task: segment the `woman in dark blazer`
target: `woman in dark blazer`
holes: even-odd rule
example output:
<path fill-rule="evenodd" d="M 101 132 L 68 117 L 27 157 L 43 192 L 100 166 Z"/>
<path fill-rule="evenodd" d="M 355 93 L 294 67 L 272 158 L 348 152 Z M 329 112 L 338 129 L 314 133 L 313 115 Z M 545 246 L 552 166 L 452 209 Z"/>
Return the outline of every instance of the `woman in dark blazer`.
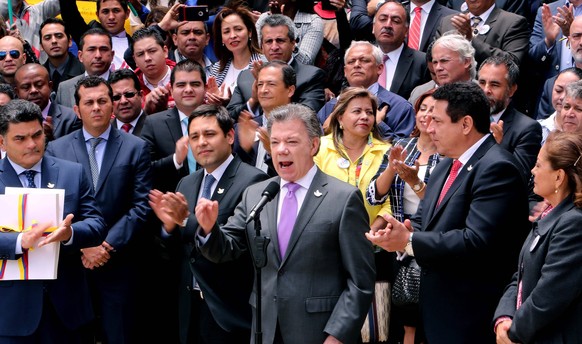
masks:
<path fill-rule="evenodd" d="M 534 192 L 545 199 L 547 206 L 534 223 L 532 229 L 521 250 L 518 269 L 500 301 L 495 314 L 495 330 L 497 337 L 497 343 L 582 343 L 582 230 L 580 226 L 582 219 L 582 136 L 578 134 L 555 132 L 550 135 L 541 150 L 532 173 L 534 177 Z"/>

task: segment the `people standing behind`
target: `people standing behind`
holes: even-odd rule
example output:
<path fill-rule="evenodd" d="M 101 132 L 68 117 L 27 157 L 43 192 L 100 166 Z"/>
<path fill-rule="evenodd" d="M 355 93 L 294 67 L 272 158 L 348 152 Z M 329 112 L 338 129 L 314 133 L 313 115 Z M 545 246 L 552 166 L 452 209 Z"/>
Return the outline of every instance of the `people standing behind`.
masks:
<path fill-rule="evenodd" d="M 254 61 L 261 61 L 261 51 L 259 47 L 256 28 L 250 11 L 245 7 L 241 5 L 236 5 L 236 7 L 225 6 L 216 16 L 213 27 L 214 51 L 218 61 L 212 65 L 209 75 L 209 88 L 215 87 L 211 84 L 213 83 L 217 86 L 214 94 L 209 90 L 207 97 L 209 102 L 215 103 L 228 104 L 236 86 L 238 77 L 241 72 L 252 67 Z"/>
<path fill-rule="evenodd" d="M 579 225 L 582 220 L 581 200 L 582 192 L 582 138 L 579 133 L 565 133 L 553 132 L 547 139 L 540 152 L 535 166 L 532 171 L 534 178 L 534 192 L 545 199 L 547 206 L 533 224 L 532 229 L 521 250 L 517 270 L 499 302 L 494 318 L 497 343 L 518 343 L 553 342 L 575 343 L 580 340 L 580 319 L 582 319 L 582 303 L 578 286 L 582 283 L 580 269 L 582 262 L 582 251 L 580 247 L 582 236 Z"/>
<path fill-rule="evenodd" d="M 78 58 L 68 51 L 72 44 L 71 36 L 65 24 L 62 20 L 55 18 L 47 18 L 41 25 L 39 30 L 40 42 L 42 49 L 47 54 L 47 59 L 43 66 L 48 70 L 53 86 L 53 91 L 56 92 L 60 83 L 82 74 L 85 72 L 85 68 Z"/>
<path fill-rule="evenodd" d="M 269 136 L 266 127 L 268 118 L 273 110 L 280 106 L 290 104 L 296 89 L 296 75 L 294 69 L 287 64 L 278 60 L 267 63 L 259 67 L 257 74 L 257 81 L 252 85 L 262 111 L 262 115 L 257 117 L 254 116 L 249 112 L 244 109 L 239 117 L 234 144 L 234 152 L 245 162 L 258 168 L 270 176 L 276 176 L 276 171 L 272 164 Z"/>
<path fill-rule="evenodd" d="M 111 125 L 110 120 L 113 110 L 112 90 L 105 80 L 95 75 L 81 79 L 77 85 L 75 92 L 76 105 L 74 109 L 83 123 L 83 128 L 50 143 L 47 149 L 47 154 L 83 165 L 84 174 L 91 177 L 97 205 L 100 210 L 107 225 L 107 234 L 103 241 L 93 246 L 81 250 L 81 263 L 86 267 L 93 298 L 93 304 L 98 318 L 94 330 L 97 334 L 95 338 L 111 343 L 133 343 L 137 329 L 135 306 L 137 302 L 135 289 L 139 288 L 138 277 L 136 273 L 138 266 L 142 261 L 140 256 L 141 248 L 135 243 L 145 229 L 146 218 L 151 210 L 147 202 L 147 196 L 151 186 L 151 163 L 147 145 L 144 141 L 132 135 L 122 133 Z"/>
<path fill-rule="evenodd" d="M 419 203 L 423 199 L 430 176 L 435 167 L 440 160 L 440 156 L 436 150 L 436 146 L 427 131 L 427 127 L 434 108 L 435 100 L 432 96 L 434 89 L 433 89 L 420 96 L 415 105 L 416 119 L 416 125 L 410 137 L 396 141 L 392 149 L 384 155 L 378 171 L 369 184 L 365 194 L 368 204 L 373 205 L 383 204 L 389 200 L 391 207 L 391 215 L 397 220 L 401 222 L 412 217 L 417 211 Z M 423 336 L 421 329 L 420 310 L 418 304 L 399 305 L 391 303 L 391 337 L 406 343 L 422 342 Z M 414 258 L 399 254 L 394 274 L 398 273 L 399 269 L 415 264 Z"/>
<path fill-rule="evenodd" d="M 16 85 L 15 89 L 17 94 L 20 99 L 31 101 L 41 108 L 44 121 L 43 126 L 46 139 L 48 142 L 66 135 L 81 128 L 82 124 L 80 120 L 72 109 L 60 105 L 55 102 L 51 101 L 52 87 L 52 83 L 49 79 L 48 71 L 42 65 L 36 64 L 26 64 L 18 69 L 15 75 L 15 81 Z"/>
<path fill-rule="evenodd" d="M 561 113 L 563 108 L 563 104 L 567 93 L 566 90 L 569 85 L 582 79 L 582 70 L 575 67 L 571 67 L 560 72 L 554 82 L 552 92 L 552 107 L 556 110 L 544 119 L 539 119 L 538 121 L 542 128 L 542 146 L 549 134 L 549 133 L 555 130 L 562 131 L 562 118 Z"/>
<path fill-rule="evenodd" d="M 119 130 L 141 137 L 141 132 L 147 115 L 142 108 L 142 98 L 143 94 L 139 80 L 135 74 L 130 69 L 121 69 L 110 73 L 108 82 L 112 89 L 113 93 L 113 111 L 115 118 L 112 122 L 113 126 Z"/>
<path fill-rule="evenodd" d="M 137 68 L 135 72 L 139 79 L 145 100 L 144 108 L 146 112 L 151 114 L 163 111 L 168 109 L 174 107 L 174 100 L 170 92 L 170 80 L 171 70 L 175 67 L 175 62 L 167 58 L 168 50 L 162 38 L 157 31 L 151 28 L 144 28 L 135 32 L 132 37 L 131 49 Z"/>
<path fill-rule="evenodd" d="M 361 87 L 365 88 L 378 98 L 378 107 L 376 114 L 376 122 L 378 126 L 380 134 L 383 139 L 392 139 L 398 137 L 406 137 L 412 132 L 414 125 L 414 111 L 411 105 L 403 98 L 387 90 L 378 84 L 378 79 L 384 68 L 382 61 L 382 52 L 379 48 L 366 41 L 354 41 L 347 50 L 344 59 L 344 73 L 350 87 Z M 317 114 L 318 118 L 324 129 L 328 127 L 331 114 L 338 99 L 333 97 Z"/>
<path fill-rule="evenodd" d="M 495 56 L 486 59 L 480 66 L 478 78 L 478 83 L 488 99 L 490 103 L 491 131 L 497 143 L 512 153 L 518 162 L 525 181 L 530 179 L 530 172 L 535 163 L 535 158 L 540 149 L 542 136 L 541 126 L 533 119 L 516 110 L 510 103 L 517 89 L 517 81 L 519 77 L 519 69 L 512 59 L 505 56 Z"/>
<path fill-rule="evenodd" d="M 0 39 L 0 76 L 2 76 L 5 82 L 15 87 L 14 75 L 19 68 L 26 63 L 26 56 L 24 53 L 24 48 L 22 42 L 17 38 L 10 36 L 5 36 Z"/>
<path fill-rule="evenodd" d="M 234 212 L 225 225 L 219 227 L 217 221 L 219 202 L 201 198 L 198 202 L 195 213 L 200 227 L 198 244 L 203 255 L 213 262 L 223 262 L 235 259 L 249 250 L 255 250 L 254 246 L 248 246 L 246 234 L 253 243 L 255 236 L 254 222 L 246 223 L 247 214 L 258 201 L 267 184 L 272 183 L 280 184 L 281 194 L 267 204 L 260 215 L 263 224 L 261 235 L 270 237 L 272 241 L 266 248 L 267 264 L 262 270 L 262 298 L 260 304 L 255 304 L 254 295 L 250 300 L 254 312 L 261 306 L 262 336 L 264 343 L 356 343 L 360 336 L 360 330 L 372 299 L 375 272 L 371 245 L 366 241 L 364 234 L 369 225 L 361 194 L 358 189 L 325 174 L 314 165 L 313 158 L 319 148 L 320 126 L 312 110 L 302 105 L 290 104 L 272 111 L 267 122 L 275 167 L 279 176 L 249 187 Z M 257 325 L 253 317 L 253 329 Z"/>
<path fill-rule="evenodd" d="M 413 89 L 417 86 L 431 80 L 427 68 L 425 54 L 417 50 L 410 48 L 405 42 L 406 36 L 410 37 L 411 33 L 409 29 L 409 16 L 406 10 L 402 4 L 394 0 L 389 0 L 380 4 L 374 17 L 373 28 L 373 33 L 375 37 L 375 41 L 382 51 L 382 63 L 384 66 L 382 73 L 378 79 L 379 85 L 404 98 L 408 99 Z"/>
<path fill-rule="evenodd" d="M 295 29 L 293 34 L 296 39 L 297 50 L 293 52 L 293 58 L 300 63 L 307 65 L 313 65 L 320 50 L 323 39 L 323 22 L 320 17 L 315 14 L 313 8 L 313 3 L 309 1 L 283 0 L 279 0 L 269 2 L 269 11 L 262 14 L 256 22 L 256 25 L 259 36 L 259 40 L 263 41 L 261 29 L 267 17 L 271 15 L 280 14 L 286 16 L 292 20 Z"/>
<path fill-rule="evenodd" d="M 280 60 L 290 65 L 295 70 L 297 79 L 295 92 L 292 101 L 307 106 L 317 113 L 325 102 L 324 86 L 325 74 L 321 69 L 303 64 L 296 59 L 293 55 L 296 45 L 295 27 L 292 20 L 286 16 L 278 14 L 274 14 L 266 17 L 261 26 L 257 26 L 257 31 L 261 33 L 261 46 L 263 54 L 268 61 Z M 243 109 L 257 115 L 261 112 L 257 99 L 253 93 L 254 88 L 252 86 L 256 79 L 256 68 L 252 71 L 248 70 L 242 71 L 239 75 L 235 89 L 227 108 L 231 116 L 236 120 Z"/>
<path fill-rule="evenodd" d="M 74 93 L 77 82 L 84 77 L 89 76 L 99 76 L 105 80 L 108 80 L 114 53 L 112 49 L 112 42 L 111 38 L 106 32 L 99 28 L 91 29 L 84 33 L 80 40 L 78 56 L 79 60 L 83 65 L 85 69 L 85 73 L 70 79 L 63 82 L 57 91 L 55 101 L 59 104 L 73 109 L 75 103 Z"/>
<path fill-rule="evenodd" d="M 562 105 L 562 110 L 560 114 L 561 120 L 560 122 L 563 132 L 582 133 L 582 82 L 578 81 L 568 85 L 566 88 L 566 96 Z"/>
<path fill-rule="evenodd" d="M 420 278 L 420 308 L 427 341 L 431 343 L 490 343 L 495 339 L 489 325 L 495 309 L 495 305 L 512 273 L 512 267 L 517 261 L 519 247 L 529 230 L 527 192 L 518 164 L 514 157 L 497 143 L 489 133 L 489 102 L 478 85 L 472 82 L 444 84 L 434 92 L 433 97 L 436 101 L 427 130 L 436 146 L 438 153 L 447 156 L 434 168 L 424 196 L 413 219 L 400 222 L 389 216 L 386 230 L 370 231 L 367 236 L 375 244 L 389 251 L 404 251 L 415 258 L 422 270 Z"/>
<path fill-rule="evenodd" d="M 12 11 L 14 24 L 8 29 L 13 30 L 17 30 L 20 36 L 29 43 L 31 48 L 37 58 L 44 59 L 41 48 L 41 40 L 42 36 L 37 35 L 41 25 L 45 19 L 57 17 L 60 13 L 60 6 L 58 0 L 45 0 L 38 2 L 35 1 L 33 5 L 28 4 L 25 0 L 12 0 Z M 7 22 L 11 22 L 11 18 L 8 17 L 8 2 L 4 1 L 0 3 L 0 14 L 5 18 Z M 0 22 L 4 25 L 4 19 Z"/>
<path fill-rule="evenodd" d="M 45 138 L 42 125 L 43 121 L 41 110 L 37 105 L 25 100 L 13 100 L 0 108 L 0 144 L 6 151 L 7 157 L 0 161 L 0 193 L 4 195 L 6 187 L 22 187 L 37 188 L 53 184 L 55 189 L 64 189 L 66 195 L 63 212 L 65 219 L 59 224 L 40 225 L 36 228 L 22 233 L 0 233 L 0 255 L 11 260 L 19 258 L 25 250 L 30 249 L 40 240 L 39 244 L 60 243 L 57 280 L 0 281 L 0 307 L 10 312 L 0 312 L 0 342 L 9 343 L 44 342 L 49 338 L 56 343 L 81 343 L 84 329 L 94 317 L 87 282 L 79 256 L 78 250 L 100 244 L 106 233 L 106 226 L 96 205 L 90 182 L 81 165 L 45 155 Z M 55 231 L 41 239 L 44 231 L 51 225 L 57 227 Z"/>
<path fill-rule="evenodd" d="M 214 105 L 200 105 L 189 117 L 189 143 L 196 158 L 202 168 L 181 180 L 177 187 L 176 193 L 169 192 L 165 194 L 155 190 L 150 193 L 150 203 L 158 218 L 162 221 L 164 230 L 170 235 L 179 237 L 182 245 L 179 302 L 180 343 L 235 344 L 246 344 L 250 343 L 251 317 L 251 308 L 249 303 L 252 287 L 253 266 L 248 252 L 232 262 L 216 264 L 204 258 L 195 242 L 198 228 L 198 221 L 193 211 L 198 200 L 202 198 L 218 201 L 220 212 L 218 222 L 223 225 L 233 213 L 247 187 L 260 181 L 267 179 L 267 175 L 241 161 L 237 156 L 233 156 L 231 147 L 234 140 L 233 122 L 225 108 Z"/>

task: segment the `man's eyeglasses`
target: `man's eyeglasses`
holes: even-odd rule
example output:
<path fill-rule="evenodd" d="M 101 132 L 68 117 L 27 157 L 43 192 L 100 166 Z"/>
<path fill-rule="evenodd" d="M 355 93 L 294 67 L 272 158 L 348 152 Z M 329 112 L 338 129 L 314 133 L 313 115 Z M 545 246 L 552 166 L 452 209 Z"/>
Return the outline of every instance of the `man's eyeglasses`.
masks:
<path fill-rule="evenodd" d="M 129 99 L 134 97 L 138 94 L 137 90 L 136 92 L 126 92 L 121 94 L 113 95 L 113 100 L 115 101 L 120 101 L 123 95 L 126 99 Z"/>
<path fill-rule="evenodd" d="M 8 51 L 0 51 L 0 61 L 4 60 L 8 54 L 9 54 L 12 59 L 16 59 L 20 57 L 21 53 L 20 51 L 16 50 L 12 50 Z"/>

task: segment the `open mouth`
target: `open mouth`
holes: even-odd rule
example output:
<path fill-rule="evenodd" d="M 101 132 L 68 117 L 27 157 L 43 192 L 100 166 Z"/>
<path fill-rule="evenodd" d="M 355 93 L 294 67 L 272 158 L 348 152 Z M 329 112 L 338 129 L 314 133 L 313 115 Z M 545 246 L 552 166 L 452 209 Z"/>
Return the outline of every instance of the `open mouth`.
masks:
<path fill-rule="evenodd" d="M 286 161 L 284 162 L 279 162 L 279 166 L 283 169 L 286 169 L 290 167 L 290 166 L 294 163 L 290 161 Z"/>

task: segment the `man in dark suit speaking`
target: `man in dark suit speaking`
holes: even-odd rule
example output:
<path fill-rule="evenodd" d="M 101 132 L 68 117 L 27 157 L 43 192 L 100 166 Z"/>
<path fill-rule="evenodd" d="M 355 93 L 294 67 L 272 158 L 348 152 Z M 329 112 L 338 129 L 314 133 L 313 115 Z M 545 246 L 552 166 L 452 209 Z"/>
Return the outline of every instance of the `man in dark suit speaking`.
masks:
<path fill-rule="evenodd" d="M 270 113 L 268 124 L 273 162 L 279 176 L 249 187 L 245 192 L 233 215 L 225 225 L 219 228 L 217 221 L 219 210 L 218 202 L 202 198 L 196 207 L 196 217 L 200 226 L 198 241 L 202 254 L 212 261 L 221 262 L 235 259 L 248 250 L 246 235 L 253 241 L 255 230 L 253 222 L 246 224 L 247 215 L 260 198 L 265 187 L 272 182 L 280 184 L 280 194 L 264 207 L 260 215 L 263 236 L 268 236 L 272 240 L 266 249 L 267 264 L 262 270 L 262 303 L 256 306 L 254 294 L 250 299 L 251 304 L 262 309 L 262 327 L 264 343 L 302 344 L 307 343 L 355 343 L 360 337 L 360 330 L 370 305 L 374 286 L 375 272 L 372 250 L 364 235 L 369 224 L 361 195 L 355 187 L 324 174 L 314 165 L 313 158 L 319 148 L 320 127 L 313 111 L 303 105 L 291 104 L 276 109 Z"/>
<path fill-rule="evenodd" d="M 64 211 L 66 217 L 62 223 L 53 225 L 60 227 L 40 242 L 61 242 L 58 266 L 58 279 L 52 280 L 0 281 L 0 316 L 0 343 L 81 343 L 81 329 L 93 319 L 93 314 L 85 275 L 81 264 L 79 250 L 83 248 L 101 244 L 106 231 L 104 222 L 96 206 L 89 180 L 83 172 L 81 165 L 44 155 L 45 137 L 42 126 L 43 120 L 40 108 L 35 104 L 22 100 L 14 100 L 0 109 L 0 146 L 6 150 L 8 156 L 0 161 L 0 194 L 4 194 L 6 187 L 52 188 L 65 190 Z M 23 233 L 0 233 L 0 258 L 16 260 L 40 238 L 46 226 Z"/>
<path fill-rule="evenodd" d="M 240 158 L 232 155 L 232 146 L 234 139 L 233 121 L 225 108 L 212 105 L 200 105 L 189 117 L 188 135 L 193 154 L 197 161 L 203 168 L 182 179 L 177 187 L 177 192 L 163 194 L 156 190 L 152 191 L 150 197 L 153 210 L 163 223 L 164 229 L 168 234 L 180 236 L 182 244 L 180 289 L 179 294 L 179 323 L 181 343 L 236 344 L 248 344 L 250 340 L 251 316 L 251 308 L 248 302 L 252 287 L 253 266 L 248 253 L 233 261 L 222 264 L 216 264 L 203 257 L 195 244 L 195 235 L 199 222 L 194 214 L 194 207 L 201 197 L 219 202 L 219 211 L 218 222 L 223 225 L 233 213 L 236 206 L 240 201 L 244 190 L 250 185 L 266 179 L 267 175 L 261 171 L 242 162 Z M 177 230 L 177 223 L 182 227 Z"/>
<path fill-rule="evenodd" d="M 520 247 L 528 230 L 528 208 L 526 187 L 518 164 L 513 155 L 496 143 L 489 131 L 489 101 L 477 84 L 471 82 L 445 84 L 433 94 L 436 102 L 428 130 L 439 152 L 447 157 L 434 168 L 425 196 L 411 222 L 406 220 L 404 224 L 389 216 L 387 228 L 367 235 L 372 242 L 390 251 L 404 251 L 415 258 L 422 268 L 420 298 L 420 306 L 427 339 L 431 343 L 493 343 L 494 339 L 491 323 L 496 304 L 512 274 L 511 267 L 515 266 Z"/>

